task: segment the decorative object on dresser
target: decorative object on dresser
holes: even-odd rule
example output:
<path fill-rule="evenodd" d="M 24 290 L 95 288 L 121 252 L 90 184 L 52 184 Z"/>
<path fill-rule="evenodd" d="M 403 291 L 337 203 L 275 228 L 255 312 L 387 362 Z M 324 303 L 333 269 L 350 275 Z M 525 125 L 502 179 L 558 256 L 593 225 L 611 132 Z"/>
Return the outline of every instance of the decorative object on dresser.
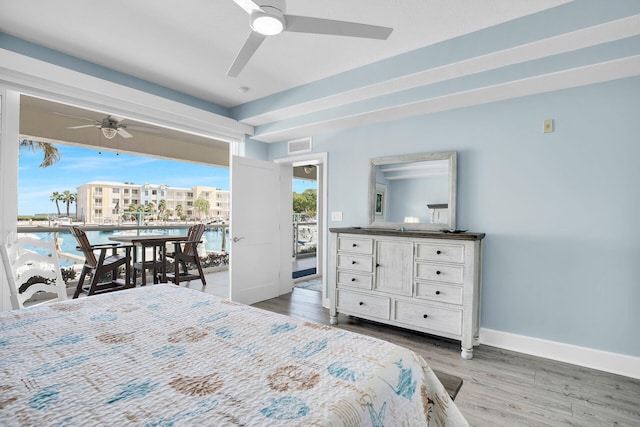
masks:
<path fill-rule="evenodd" d="M 479 324 L 483 233 L 450 233 L 423 231 L 404 231 L 364 228 L 332 228 L 331 251 L 335 268 L 330 299 L 330 322 L 337 325 L 339 313 L 367 319 L 461 341 L 461 356 L 467 360 L 473 358 L 473 347 L 478 344 L 478 334 Z"/>

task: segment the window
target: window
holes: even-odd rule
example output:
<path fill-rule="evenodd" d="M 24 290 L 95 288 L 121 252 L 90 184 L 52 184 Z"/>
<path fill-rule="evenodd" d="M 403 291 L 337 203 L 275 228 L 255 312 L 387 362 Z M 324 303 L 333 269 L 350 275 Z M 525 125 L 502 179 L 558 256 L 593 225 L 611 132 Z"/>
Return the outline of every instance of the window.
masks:
<path fill-rule="evenodd" d="M 194 193 L 192 192 L 187 192 L 187 197 L 192 198 L 193 198 Z"/>
<path fill-rule="evenodd" d="M 157 195 L 157 190 L 152 190 L 152 195 Z"/>
<path fill-rule="evenodd" d="M 146 196 L 150 195 L 148 193 L 148 190 L 145 190 L 144 195 Z"/>
<path fill-rule="evenodd" d="M 95 198 L 94 201 L 94 205 L 97 206 L 102 206 L 102 198 Z"/>
<path fill-rule="evenodd" d="M 112 193 L 114 194 L 118 194 L 120 193 L 120 189 L 118 188 L 112 188 Z"/>
<path fill-rule="evenodd" d="M 124 189 L 123 192 L 124 190 L 124 194 L 129 194 L 129 189 Z"/>
<path fill-rule="evenodd" d="M 139 190 L 135 189 L 132 190 L 132 195 L 137 195 L 139 194 Z"/>
<path fill-rule="evenodd" d="M 102 187 L 96 187 L 94 190 L 95 195 L 102 195 Z"/>
<path fill-rule="evenodd" d="M 94 216 L 99 218 L 100 217 L 102 216 L 102 209 L 95 209 L 94 212 Z"/>

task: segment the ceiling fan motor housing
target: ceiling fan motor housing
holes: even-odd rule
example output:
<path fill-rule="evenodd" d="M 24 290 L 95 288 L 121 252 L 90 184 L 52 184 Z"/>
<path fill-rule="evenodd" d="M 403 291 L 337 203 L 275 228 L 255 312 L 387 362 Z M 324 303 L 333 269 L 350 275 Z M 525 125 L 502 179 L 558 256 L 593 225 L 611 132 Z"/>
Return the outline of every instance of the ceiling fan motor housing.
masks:
<path fill-rule="evenodd" d="M 282 10 L 271 6 L 261 6 L 261 10 L 256 10 L 251 13 L 250 26 L 254 31 L 266 36 L 279 34 L 287 29 L 284 15 Z"/>

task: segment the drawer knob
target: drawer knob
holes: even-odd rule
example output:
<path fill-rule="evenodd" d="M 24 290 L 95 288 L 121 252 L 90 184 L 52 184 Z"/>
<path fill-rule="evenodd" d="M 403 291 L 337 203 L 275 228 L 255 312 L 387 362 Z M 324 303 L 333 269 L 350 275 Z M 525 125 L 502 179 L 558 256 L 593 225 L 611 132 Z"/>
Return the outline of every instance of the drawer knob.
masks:
<path fill-rule="evenodd" d="M 358 279 L 355 278 L 352 278 L 351 281 L 354 282 Z"/>
<path fill-rule="evenodd" d="M 442 253 L 441 250 L 437 250 L 436 253 L 438 255 L 440 255 Z"/>
<path fill-rule="evenodd" d="M 439 290 L 435 292 L 436 295 L 440 295 L 441 292 Z"/>
<path fill-rule="evenodd" d="M 361 306 L 364 305 L 364 302 L 360 301 L 362 302 L 359 302 L 360 307 Z"/>
<path fill-rule="evenodd" d="M 352 247 L 356 248 L 354 247 L 357 247 L 357 245 L 358 244 L 354 243 L 353 242 Z"/>
<path fill-rule="evenodd" d="M 376 265 L 376 269 L 378 267 L 380 267 L 380 265 L 378 262 Z"/>
<path fill-rule="evenodd" d="M 427 313 L 426 315 L 425 313 L 423 316 L 424 319 L 427 319 L 428 317 Z"/>
<path fill-rule="evenodd" d="M 441 274 L 441 271 L 437 270 L 439 271 L 436 271 L 436 274 L 439 275 Z"/>
<path fill-rule="evenodd" d="M 356 262 L 354 259 L 352 262 L 352 265 L 355 265 L 356 263 Z"/>

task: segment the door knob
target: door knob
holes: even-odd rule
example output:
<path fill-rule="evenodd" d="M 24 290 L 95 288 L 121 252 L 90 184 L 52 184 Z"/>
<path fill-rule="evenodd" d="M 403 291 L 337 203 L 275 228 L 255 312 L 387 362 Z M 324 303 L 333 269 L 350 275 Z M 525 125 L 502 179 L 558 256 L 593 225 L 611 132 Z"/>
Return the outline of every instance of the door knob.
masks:
<path fill-rule="evenodd" d="M 238 242 L 243 239 L 245 238 L 243 237 L 234 237 L 233 240 L 233 242 Z"/>

